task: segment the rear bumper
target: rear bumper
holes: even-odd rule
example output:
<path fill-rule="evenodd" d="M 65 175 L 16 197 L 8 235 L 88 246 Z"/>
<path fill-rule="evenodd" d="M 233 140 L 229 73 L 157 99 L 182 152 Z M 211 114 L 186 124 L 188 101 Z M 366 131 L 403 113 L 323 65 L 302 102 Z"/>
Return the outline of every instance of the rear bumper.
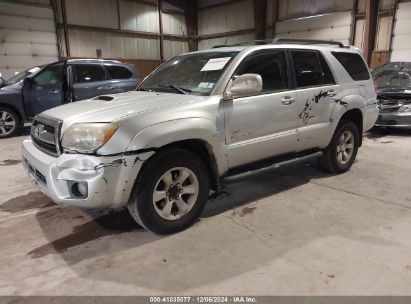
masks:
<path fill-rule="evenodd" d="M 50 197 L 57 204 L 79 207 L 90 208 L 101 208 L 106 207 L 115 208 L 127 205 L 134 182 L 145 159 L 151 156 L 152 152 L 133 155 L 103 156 L 97 156 L 78 154 L 63 154 L 56 158 L 48 155 L 44 153 L 34 146 L 31 139 L 26 139 L 22 145 L 22 155 L 24 167 L 30 178 L 46 196 Z M 87 195 L 80 195 L 72 188 L 79 183 L 85 185 L 87 190 Z"/>
<path fill-rule="evenodd" d="M 411 113 L 409 112 L 407 113 L 380 113 L 377 120 L 374 126 L 381 127 L 399 128 L 404 129 L 411 129 Z"/>

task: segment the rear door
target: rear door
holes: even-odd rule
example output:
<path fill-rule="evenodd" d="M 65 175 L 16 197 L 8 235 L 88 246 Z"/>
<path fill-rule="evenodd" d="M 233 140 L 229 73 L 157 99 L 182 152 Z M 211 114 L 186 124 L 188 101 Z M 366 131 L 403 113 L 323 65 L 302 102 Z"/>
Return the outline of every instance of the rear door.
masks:
<path fill-rule="evenodd" d="M 74 100 L 77 101 L 91 98 L 97 96 L 107 94 L 111 94 L 116 92 L 115 88 L 111 85 L 110 81 L 108 81 L 106 72 L 104 68 L 101 64 L 81 63 L 77 63 L 72 66 L 73 74 L 74 78 L 73 89 Z"/>
<path fill-rule="evenodd" d="M 320 147 L 324 145 L 328 139 L 329 121 L 334 108 L 338 101 L 339 95 L 339 86 L 336 84 L 334 76 L 327 61 L 319 51 L 313 50 L 291 50 L 289 51 L 294 77 L 294 81 L 296 89 L 297 115 L 298 151 L 308 150 L 307 149 Z"/>
<path fill-rule="evenodd" d="M 107 64 L 106 63 L 105 68 L 106 68 L 111 85 L 115 88 L 116 93 L 127 92 L 136 89 L 137 85 L 137 80 L 134 76 L 133 72 L 130 69 L 123 65 Z"/>

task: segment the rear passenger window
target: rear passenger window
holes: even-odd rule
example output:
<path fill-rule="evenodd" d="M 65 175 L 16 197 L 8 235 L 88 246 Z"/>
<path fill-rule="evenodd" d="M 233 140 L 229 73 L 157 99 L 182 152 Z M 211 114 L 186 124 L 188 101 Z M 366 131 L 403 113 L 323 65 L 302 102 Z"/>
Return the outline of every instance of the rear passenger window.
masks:
<path fill-rule="evenodd" d="M 245 59 L 244 63 L 240 65 L 239 69 L 237 70 L 236 75 L 240 75 L 248 73 L 253 73 L 258 74 L 262 77 L 263 83 L 263 88 L 262 92 L 265 93 L 288 89 L 288 84 L 287 69 L 284 51 L 265 51 L 261 52 L 258 52 L 251 55 Z"/>
<path fill-rule="evenodd" d="M 349 74 L 353 80 L 357 81 L 366 80 L 370 79 L 369 71 L 362 58 L 359 54 L 353 53 L 336 52 L 332 52 L 333 56 L 337 59 L 346 70 Z"/>
<path fill-rule="evenodd" d="M 111 79 L 128 79 L 132 77 L 133 76 L 132 72 L 128 69 L 124 67 L 120 66 L 111 65 L 107 65 L 105 66 L 108 72 Z"/>
<path fill-rule="evenodd" d="M 316 86 L 324 84 L 322 72 L 317 52 L 307 51 L 291 51 L 297 83 L 299 87 Z"/>
<path fill-rule="evenodd" d="M 75 65 L 75 82 L 78 83 L 84 83 L 91 82 L 102 81 L 106 80 L 106 76 L 104 68 L 101 65 L 97 64 L 92 65 L 90 64 L 78 64 L 80 65 Z"/>

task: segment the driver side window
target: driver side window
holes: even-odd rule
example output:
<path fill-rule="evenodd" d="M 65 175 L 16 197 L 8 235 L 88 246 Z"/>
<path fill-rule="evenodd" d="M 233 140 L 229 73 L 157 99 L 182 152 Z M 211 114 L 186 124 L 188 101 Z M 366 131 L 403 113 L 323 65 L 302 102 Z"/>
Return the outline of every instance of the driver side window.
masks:
<path fill-rule="evenodd" d="M 269 93 L 288 89 L 288 84 L 287 67 L 284 50 L 265 50 L 263 51 L 254 53 L 247 57 L 240 66 L 235 74 L 237 76 L 244 74 L 251 73 L 258 74 L 262 77 L 263 83 L 262 93 Z"/>
<path fill-rule="evenodd" d="M 46 68 L 37 75 L 34 78 L 35 83 L 38 85 L 47 85 L 61 83 L 62 81 L 63 68 L 64 64 L 62 62 L 60 63 L 54 64 Z"/>

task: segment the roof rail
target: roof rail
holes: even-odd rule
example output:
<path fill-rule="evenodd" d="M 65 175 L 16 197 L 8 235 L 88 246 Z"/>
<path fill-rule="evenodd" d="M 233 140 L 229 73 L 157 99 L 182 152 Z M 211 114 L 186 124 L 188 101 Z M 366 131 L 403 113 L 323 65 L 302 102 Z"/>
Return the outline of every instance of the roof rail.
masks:
<path fill-rule="evenodd" d="M 230 44 L 216 45 L 211 48 L 228 47 L 242 46 L 253 45 L 257 45 L 272 44 L 272 39 L 267 39 L 263 40 L 254 40 L 243 42 L 232 44 Z"/>
<path fill-rule="evenodd" d="M 338 41 L 324 40 L 309 39 L 289 38 L 275 38 L 272 42 L 272 44 L 323 44 L 336 45 L 340 47 L 341 48 L 345 48 L 344 44 L 343 43 Z"/>

